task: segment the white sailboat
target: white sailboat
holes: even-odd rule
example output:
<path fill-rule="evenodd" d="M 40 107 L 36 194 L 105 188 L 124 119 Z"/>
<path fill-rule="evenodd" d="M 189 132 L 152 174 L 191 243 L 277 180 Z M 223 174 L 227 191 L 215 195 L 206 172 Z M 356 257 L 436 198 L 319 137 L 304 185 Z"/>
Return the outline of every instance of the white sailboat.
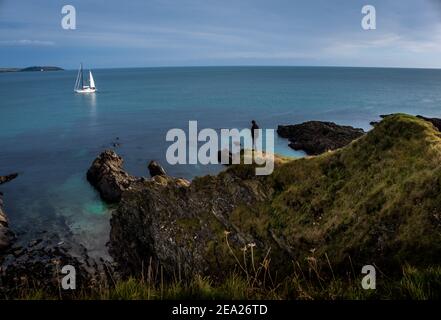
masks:
<path fill-rule="evenodd" d="M 96 88 L 92 73 L 89 69 L 89 85 L 85 85 L 84 83 L 83 70 L 82 64 L 81 62 L 80 67 L 80 68 L 78 72 L 75 84 L 74 91 L 77 93 L 92 93 L 96 92 Z"/>

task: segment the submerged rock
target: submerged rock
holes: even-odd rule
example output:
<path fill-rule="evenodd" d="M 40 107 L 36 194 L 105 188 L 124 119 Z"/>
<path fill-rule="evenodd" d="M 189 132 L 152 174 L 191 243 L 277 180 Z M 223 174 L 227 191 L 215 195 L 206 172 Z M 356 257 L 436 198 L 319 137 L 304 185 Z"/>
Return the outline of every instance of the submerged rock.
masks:
<path fill-rule="evenodd" d="M 8 220 L 3 209 L 3 201 L 0 194 L 0 298 L 16 298 L 33 289 L 39 290 L 43 288 L 45 294 L 51 294 L 55 296 L 67 297 L 75 291 L 60 289 L 61 279 L 64 275 L 60 272 L 64 266 L 69 265 L 74 267 L 76 272 L 76 289 L 85 290 L 96 285 L 106 285 L 115 274 L 112 274 L 112 267 L 107 261 L 93 259 L 89 256 L 86 248 L 75 240 L 73 235 L 64 218 L 55 212 L 47 213 L 46 218 L 33 219 L 29 217 L 26 226 L 22 226 L 22 230 L 11 230 L 8 224 Z M 13 174 L 2 178 L 2 184 L 15 178 L 18 174 Z"/>
<path fill-rule="evenodd" d="M 15 240 L 8 250 L 4 253 L 0 262 L 0 299 L 5 297 L 15 298 L 27 293 L 32 293 L 32 290 L 43 290 L 45 294 L 67 298 L 80 292 L 86 292 L 90 287 L 105 286 L 111 283 L 110 277 L 115 277 L 112 266 L 108 261 L 90 256 L 85 246 L 78 242 L 70 227 L 66 218 L 53 210 L 48 210 L 44 216 L 34 217 L 30 216 L 15 229 Z M 65 265 L 69 265 L 75 267 L 76 283 L 76 290 L 62 290 L 61 285 L 61 279 L 66 275 L 61 272 Z"/>
<path fill-rule="evenodd" d="M 311 155 L 317 155 L 330 150 L 334 150 L 343 147 L 364 134 L 363 130 L 358 128 L 354 128 L 350 126 L 342 126 L 331 122 L 313 121 L 309 121 L 301 124 L 291 125 L 278 125 L 277 133 L 282 137 L 290 140 L 289 146 L 296 150 L 302 150 Z"/>
<path fill-rule="evenodd" d="M 99 192 L 104 201 L 111 202 L 117 202 L 120 200 L 122 192 L 128 188 L 135 178 L 129 175 L 122 169 L 123 165 L 123 159 L 111 150 L 106 150 L 97 157 L 93 162 L 87 173 L 87 179 Z"/>

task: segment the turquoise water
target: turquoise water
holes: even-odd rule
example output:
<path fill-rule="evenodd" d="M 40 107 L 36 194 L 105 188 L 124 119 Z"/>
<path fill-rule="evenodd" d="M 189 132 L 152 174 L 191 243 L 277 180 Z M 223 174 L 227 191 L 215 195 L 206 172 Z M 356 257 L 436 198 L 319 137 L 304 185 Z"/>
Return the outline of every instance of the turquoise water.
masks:
<path fill-rule="evenodd" d="M 155 68 L 94 70 L 94 75 L 99 92 L 94 95 L 80 95 L 72 93 L 77 71 L 14 73 L 0 73 L 0 175 L 18 171 L 21 175 L 14 181 L 0 187 L 4 195 L 7 212 L 14 228 L 52 228 L 41 222 L 60 218 L 67 223 L 77 238 L 98 255 L 103 255 L 108 235 L 110 210 L 86 181 L 85 174 L 93 159 L 104 149 L 111 148 L 114 142 L 121 143 L 115 150 L 124 157 L 126 169 L 134 175 L 147 175 L 147 162 L 152 159 L 159 160 L 170 174 L 187 178 L 220 171 L 222 166 L 183 165 L 171 166 L 165 162 L 165 153 L 169 144 L 165 140 L 166 131 L 172 128 L 187 129 L 189 120 L 198 120 L 199 128 L 247 128 L 251 119 L 256 119 L 262 128 L 276 128 L 278 124 L 288 124 L 311 120 L 327 120 L 369 129 L 369 122 L 378 119 L 379 114 L 397 112 L 441 117 L 441 70 L 290 67 L 209 67 L 203 68 Z M 288 148 L 286 139 L 276 139 L 276 152 L 292 156 L 303 155 Z"/>

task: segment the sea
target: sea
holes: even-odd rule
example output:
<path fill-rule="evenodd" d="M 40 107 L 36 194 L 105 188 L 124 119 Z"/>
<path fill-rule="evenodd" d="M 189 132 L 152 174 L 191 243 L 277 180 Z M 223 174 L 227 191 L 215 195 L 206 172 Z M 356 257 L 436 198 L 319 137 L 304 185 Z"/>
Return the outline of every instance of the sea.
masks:
<path fill-rule="evenodd" d="M 165 141 L 169 129 L 180 128 L 187 132 L 189 120 L 198 120 L 198 129 L 249 128 L 251 120 L 256 120 L 261 128 L 276 128 L 281 124 L 295 124 L 310 120 L 324 120 L 371 130 L 370 122 L 378 120 L 380 115 L 399 112 L 437 117 L 441 117 L 441 70 L 424 69 L 316 67 L 165 67 L 159 68 L 95 69 L 93 73 L 98 91 L 94 94 L 77 94 L 73 91 L 77 70 L 49 72 L 30 72 L 0 73 L 0 175 L 18 172 L 20 177 L 0 187 L 11 227 L 23 234 L 38 230 L 57 232 L 54 221 L 62 221 L 77 240 L 87 248 L 91 256 L 109 259 L 106 244 L 109 237 L 111 212 L 115 208 L 101 201 L 97 193 L 86 180 L 86 173 L 93 160 L 105 149 L 113 149 L 124 158 L 125 169 L 135 176 L 148 176 L 147 164 L 151 160 L 158 160 L 170 175 L 192 179 L 196 176 L 215 174 L 224 169 L 221 165 L 169 165 L 164 157 L 171 142 Z M 305 153 L 289 149 L 287 140 L 275 136 L 275 153 L 293 157 L 302 157 Z"/>

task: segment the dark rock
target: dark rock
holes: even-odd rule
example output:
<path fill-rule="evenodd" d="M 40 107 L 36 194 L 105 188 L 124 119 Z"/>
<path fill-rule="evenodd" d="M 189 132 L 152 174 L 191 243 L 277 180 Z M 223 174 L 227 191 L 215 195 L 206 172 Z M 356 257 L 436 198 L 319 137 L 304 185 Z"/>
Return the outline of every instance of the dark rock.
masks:
<path fill-rule="evenodd" d="M 121 146 L 120 138 L 118 137 L 116 137 L 115 140 L 113 140 L 110 144 L 110 146 L 114 147 L 112 148 L 117 148 Z"/>
<path fill-rule="evenodd" d="M 289 146 L 296 150 L 302 150 L 311 155 L 316 155 L 330 150 L 334 150 L 343 147 L 364 134 L 363 130 L 358 128 L 354 128 L 350 126 L 342 126 L 331 122 L 309 121 L 304 123 L 295 125 L 279 125 L 277 131 L 281 137 L 289 139 Z"/>
<path fill-rule="evenodd" d="M 420 115 L 415 116 L 418 118 L 429 122 L 432 123 L 437 130 L 441 131 L 441 119 L 439 118 L 431 118 Z M 387 117 L 395 115 L 396 114 L 384 114 L 379 116 L 383 119 L 384 119 Z"/>
<path fill-rule="evenodd" d="M 10 230 L 7 217 L 3 209 L 3 201 L 0 195 L 0 263 L 2 259 L 1 256 L 10 246 L 15 238 L 14 233 Z"/>
<path fill-rule="evenodd" d="M 371 126 L 375 126 L 380 122 L 378 121 L 371 121 L 370 124 Z"/>
<path fill-rule="evenodd" d="M 0 184 L 2 184 L 10 181 L 14 179 L 18 176 L 18 173 L 14 173 L 9 175 L 4 176 L 0 176 Z"/>
<path fill-rule="evenodd" d="M 104 201 L 111 202 L 118 202 L 121 198 L 122 192 L 128 188 L 135 179 L 135 178 L 129 175 L 122 169 L 123 161 L 113 150 L 106 150 L 97 157 L 92 164 L 87 173 L 87 179 L 99 192 Z"/>
<path fill-rule="evenodd" d="M 10 230 L 7 217 L 4 211 L 3 206 L 3 201 L 1 197 L 4 194 L 0 193 L 0 263 L 2 259 L 1 255 L 6 252 L 6 251 L 11 245 L 15 238 L 14 233 Z M 0 176 L 0 184 L 8 182 L 16 178 L 18 176 L 17 172 L 9 175 L 4 176 Z"/>
<path fill-rule="evenodd" d="M 64 241 L 60 246 L 57 234 L 48 234 L 46 237 L 34 240 L 22 246 L 12 247 L 11 253 L 5 256 L 3 262 L 0 267 L 0 294 L 15 295 L 20 293 L 20 287 L 24 290 L 44 288 L 46 294 L 56 294 L 69 295 L 72 291 L 60 290 L 61 279 L 64 275 L 60 272 L 63 266 L 70 265 L 74 267 L 76 272 L 76 287 L 80 290 L 86 290 L 95 284 L 104 282 L 107 276 L 103 265 L 99 265 L 92 259 L 88 256 L 86 248 L 76 242 L 68 241 Z"/>
<path fill-rule="evenodd" d="M 148 169 L 151 176 L 151 177 L 158 176 L 165 176 L 167 175 L 166 172 L 161 165 L 157 162 L 153 160 L 148 164 Z"/>
<path fill-rule="evenodd" d="M 6 296 L 12 298 L 16 297 L 24 292 L 29 292 L 30 289 L 44 289 L 44 293 L 67 298 L 72 294 L 81 290 L 85 291 L 95 285 L 105 285 L 111 281 L 109 272 L 112 272 L 112 267 L 108 262 L 95 260 L 89 256 L 86 248 L 75 240 L 65 219 L 57 219 L 49 218 L 43 221 L 29 221 L 29 225 L 24 226 L 24 232 L 17 232 L 17 239 L 9 250 L 3 256 L 0 266 L 0 299 Z M 76 273 L 76 285 L 77 289 L 73 291 L 60 289 L 62 276 L 61 269 L 66 265 L 74 266 Z M 50 225 L 54 232 L 38 231 L 42 225 L 46 226 Z"/>
<path fill-rule="evenodd" d="M 417 115 L 417 117 L 423 120 L 430 122 L 434 125 L 437 130 L 441 131 L 441 119 L 439 118 L 429 118 L 419 115 Z"/>

